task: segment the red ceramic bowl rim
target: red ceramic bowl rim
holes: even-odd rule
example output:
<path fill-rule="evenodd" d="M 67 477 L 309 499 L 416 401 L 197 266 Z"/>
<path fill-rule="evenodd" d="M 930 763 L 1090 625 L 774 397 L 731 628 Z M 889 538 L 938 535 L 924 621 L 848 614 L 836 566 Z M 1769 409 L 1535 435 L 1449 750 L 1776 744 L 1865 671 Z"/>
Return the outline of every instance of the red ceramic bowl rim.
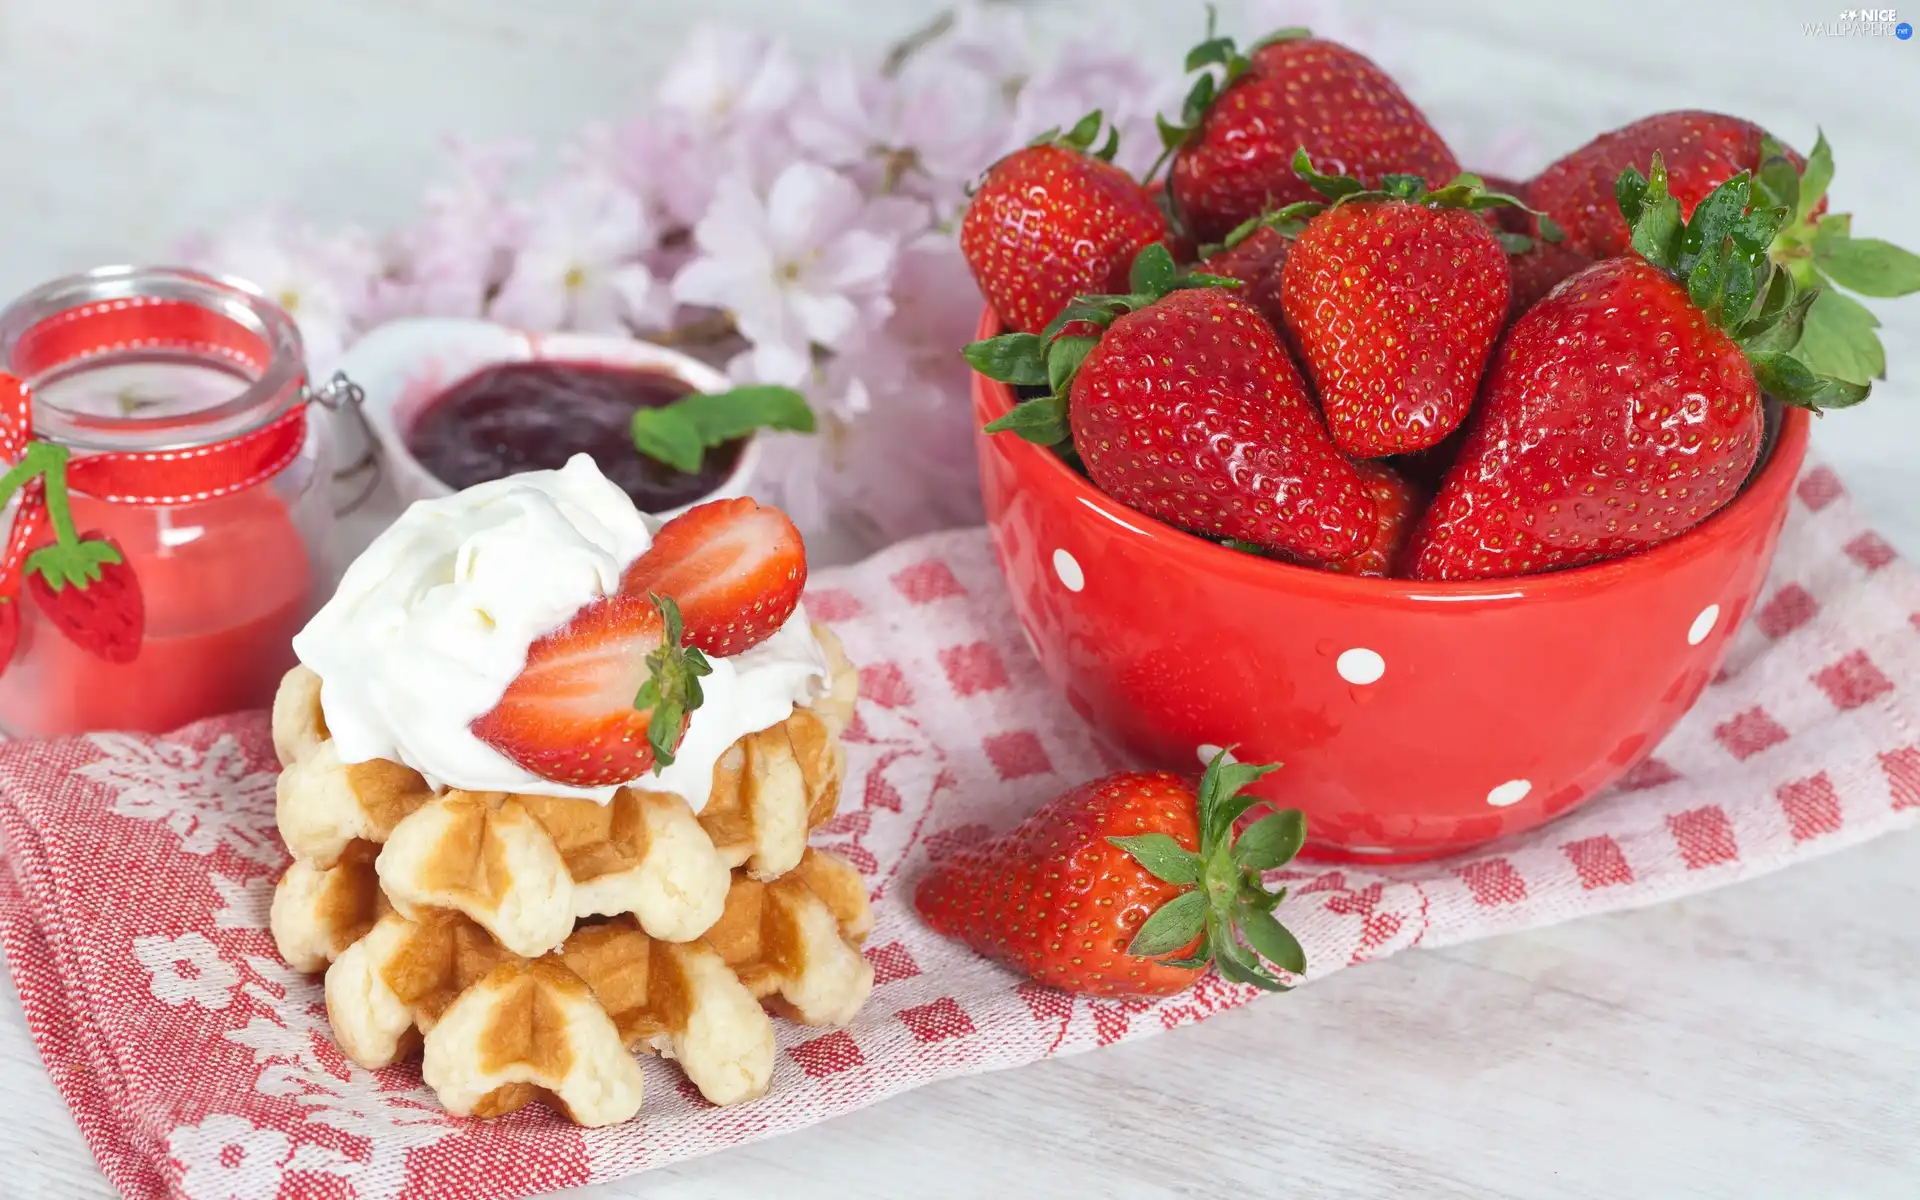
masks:
<path fill-rule="evenodd" d="M 1672 568 L 1710 551 L 1719 543 L 1774 511 L 1790 483 L 1809 436 L 1809 416 L 1804 410 L 1787 407 L 1767 463 L 1734 500 L 1685 534 L 1637 554 L 1558 571 L 1474 581 L 1422 581 L 1345 575 L 1282 562 L 1228 549 L 1114 501 L 1046 449 L 1011 434 L 985 435 L 1003 439 L 1001 452 L 1009 457 L 1021 477 L 1065 487 L 1082 504 L 1108 520 L 1154 540 L 1170 553 L 1191 559 L 1199 570 L 1237 574 L 1242 582 L 1278 584 L 1335 597 L 1378 600 L 1503 599 L 1606 588 L 1625 579 Z M 1010 385 L 974 375 L 977 416 L 983 424 L 1007 413 L 1015 402 Z M 976 336 L 983 339 L 1003 332 L 998 315 L 987 305 Z"/>

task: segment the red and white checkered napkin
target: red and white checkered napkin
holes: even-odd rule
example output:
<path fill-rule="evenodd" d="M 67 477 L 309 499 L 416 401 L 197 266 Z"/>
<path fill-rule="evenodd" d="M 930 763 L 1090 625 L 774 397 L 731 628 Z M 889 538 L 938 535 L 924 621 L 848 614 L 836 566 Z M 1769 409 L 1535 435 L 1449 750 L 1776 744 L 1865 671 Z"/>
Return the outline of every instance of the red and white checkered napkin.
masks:
<path fill-rule="evenodd" d="M 984 533 L 969 530 L 900 545 L 857 567 L 817 573 L 810 612 L 838 627 L 864 678 L 842 811 L 819 840 L 861 867 L 876 899 L 875 995 L 853 1027 L 828 1032 L 781 1023 L 779 1064 L 767 1098 L 735 1109 L 709 1108 L 667 1062 L 650 1061 L 643 1113 L 626 1126 L 582 1132 L 537 1106 L 493 1123 L 448 1118 L 408 1067 L 368 1073 L 343 1061 L 330 1040 L 318 983 L 281 966 L 265 928 L 271 886 L 284 861 L 273 818 L 275 768 L 264 716 L 203 723 L 162 739 L 116 735 L 0 746 L 0 823 L 9 870 L 0 874 L 0 917 L 8 957 L 42 1055 L 106 1173 L 130 1196 L 228 1200 L 314 1195 L 405 1200 L 512 1196 L 607 1179 L 806 1125 L 941 1077 L 1010 1066 L 1172 1028 L 1253 998 L 1213 978 L 1160 1003 L 1104 1003 L 1030 985 L 921 929 L 908 902 L 911 880 L 930 857 L 1019 817 L 1050 794 L 1118 765 L 1043 682 L 1012 617 Z M 1301 937 L 1316 975 L 1420 944 L 1439 945 L 1660 900 L 1750 877 L 1913 823 L 1920 804 L 1920 580 L 1853 515 L 1832 472 L 1817 467 L 1802 480 L 1767 595 L 1733 647 L 1725 676 L 1623 789 L 1524 839 L 1466 859 L 1385 870 L 1301 869 L 1282 914 Z"/>

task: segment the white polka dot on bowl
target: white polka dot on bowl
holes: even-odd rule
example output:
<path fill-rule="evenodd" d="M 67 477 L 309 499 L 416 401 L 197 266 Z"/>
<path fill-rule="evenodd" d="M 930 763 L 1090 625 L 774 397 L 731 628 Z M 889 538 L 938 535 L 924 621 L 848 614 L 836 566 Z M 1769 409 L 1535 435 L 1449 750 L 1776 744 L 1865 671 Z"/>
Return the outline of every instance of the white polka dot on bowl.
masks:
<path fill-rule="evenodd" d="M 1489 805 L 1496 807 L 1506 807 L 1518 803 L 1526 797 L 1532 789 L 1531 781 L 1523 779 L 1514 779 L 1501 784 L 1490 790 L 1486 798 Z"/>
<path fill-rule="evenodd" d="M 1710 604 L 1697 615 L 1686 633 L 1689 645 L 1698 646 L 1710 635 L 1717 623 L 1720 613 L 1719 604 Z"/>
<path fill-rule="evenodd" d="M 1376 651 L 1363 647 L 1355 647 L 1342 652 L 1336 660 L 1336 669 L 1341 678 L 1352 684 L 1363 686 L 1375 683 L 1383 676 L 1385 669 L 1384 658 Z"/>
<path fill-rule="evenodd" d="M 1063 585 L 1070 591 L 1077 593 L 1085 588 L 1085 577 L 1080 563 L 1064 548 L 1053 551 L 1052 562 L 1055 573 Z"/>

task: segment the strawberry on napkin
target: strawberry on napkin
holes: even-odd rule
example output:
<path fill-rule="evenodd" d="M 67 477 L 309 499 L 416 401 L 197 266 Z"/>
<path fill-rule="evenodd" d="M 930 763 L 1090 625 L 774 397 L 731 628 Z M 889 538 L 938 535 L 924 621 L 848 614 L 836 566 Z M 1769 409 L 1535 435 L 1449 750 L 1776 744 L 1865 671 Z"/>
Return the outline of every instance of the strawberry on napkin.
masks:
<path fill-rule="evenodd" d="M 834 625 L 863 674 L 841 811 L 820 840 L 861 869 L 875 904 L 875 996 L 852 1027 L 823 1033 L 779 1021 L 780 1057 L 769 1095 L 738 1108 L 710 1108 L 668 1065 L 647 1061 L 648 1096 L 636 1121 L 595 1131 L 578 1128 L 535 1106 L 493 1123 L 447 1117 L 409 1066 L 368 1073 L 344 1061 L 330 1041 L 318 982 L 280 964 L 265 926 L 273 881 L 286 862 L 274 823 L 275 761 L 264 713 L 203 723 L 161 738 L 116 734 L 0 746 L 0 932 L 40 1052 L 106 1174 L 134 1200 L 322 1195 L 399 1200 L 519 1195 L 609 1179 L 808 1125 L 937 1078 L 1024 1064 L 1182 1025 L 1261 994 L 1208 973 L 1190 990 L 1156 1001 L 1082 998 L 1024 981 L 928 931 L 911 912 L 909 885 L 928 863 L 1016 821 L 1048 797 L 1121 764 L 1049 689 L 1020 639 L 984 534 L 976 529 L 905 542 L 858 566 L 816 573 L 807 596 L 810 616 Z M 1467 858 L 1379 870 L 1290 867 L 1281 915 L 1305 947 L 1310 978 L 1414 946 L 1443 944 L 1649 903 L 1759 875 L 1920 821 L 1920 579 L 1853 513 L 1833 472 L 1817 466 L 1802 478 L 1766 595 L 1730 650 L 1726 671 L 1664 744 L 1615 792 L 1532 834 Z"/>

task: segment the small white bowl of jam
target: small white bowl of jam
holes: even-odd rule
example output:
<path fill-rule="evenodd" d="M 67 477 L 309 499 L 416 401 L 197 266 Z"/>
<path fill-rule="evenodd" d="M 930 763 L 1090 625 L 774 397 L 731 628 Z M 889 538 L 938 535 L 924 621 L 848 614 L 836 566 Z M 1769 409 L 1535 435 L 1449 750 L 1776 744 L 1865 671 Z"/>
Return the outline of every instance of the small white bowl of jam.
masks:
<path fill-rule="evenodd" d="M 526 471 L 560 468 L 575 453 L 584 453 L 646 513 L 667 517 L 705 501 L 749 495 L 760 454 L 759 438 L 751 429 L 672 456 L 679 465 L 643 453 L 635 443 L 635 413 L 683 406 L 689 397 L 712 397 L 736 392 L 726 375 L 681 352 L 624 337 L 581 334 L 535 334 L 480 320 L 421 318 L 395 321 L 374 329 L 350 348 L 340 365 L 365 391 L 363 411 L 376 436 L 395 489 L 403 502 L 444 496 L 478 483 Z"/>

